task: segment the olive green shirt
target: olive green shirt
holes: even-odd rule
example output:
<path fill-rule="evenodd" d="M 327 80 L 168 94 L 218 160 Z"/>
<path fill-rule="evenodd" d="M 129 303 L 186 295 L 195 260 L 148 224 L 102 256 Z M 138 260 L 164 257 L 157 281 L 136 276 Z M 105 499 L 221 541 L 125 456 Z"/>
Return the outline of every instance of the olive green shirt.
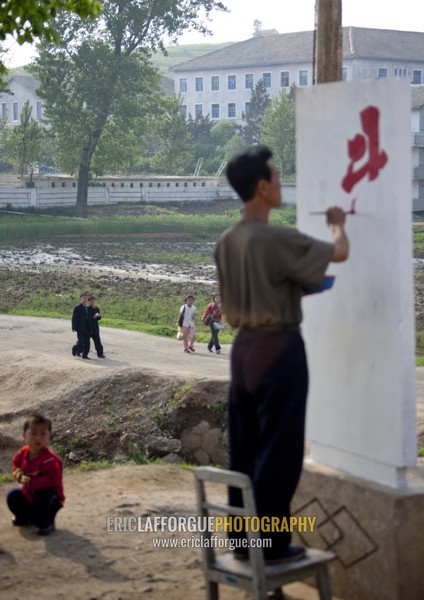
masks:
<path fill-rule="evenodd" d="M 231 326 L 252 329 L 261 328 L 278 329 L 288 325 L 296 325 L 302 321 L 301 301 L 303 285 L 318 285 L 322 282 L 326 269 L 334 251 L 333 243 L 324 242 L 302 234 L 294 228 L 274 226 L 258 220 L 241 221 L 223 233 L 215 248 L 215 261 L 217 266 L 221 297 L 226 319 Z"/>

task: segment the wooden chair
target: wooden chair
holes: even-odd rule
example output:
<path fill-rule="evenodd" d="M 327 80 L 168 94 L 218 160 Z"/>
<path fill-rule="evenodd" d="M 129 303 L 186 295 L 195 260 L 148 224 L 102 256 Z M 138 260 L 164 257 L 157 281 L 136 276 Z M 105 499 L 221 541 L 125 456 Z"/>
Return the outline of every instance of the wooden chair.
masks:
<path fill-rule="evenodd" d="M 266 600 L 270 590 L 282 598 L 281 587 L 287 584 L 312 577 L 316 577 L 320 600 L 331 600 L 332 596 L 327 563 L 336 557 L 333 553 L 314 549 L 307 549 L 306 556 L 296 561 L 284 563 L 267 565 L 264 561 L 262 547 L 257 547 L 256 540 L 260 539 L 260 532 L 247 531 L 249 551 L 249 560 L 242 561 L 235 558 L 233 551 L 217 555 L 211 543 L 212 532 L 205 530 L 202 534 L 202 551 L 207 600 L 219 600 L 219 583 L 237 587 L 250 591 L 254 600 Z M 194 470 L 199 515 L 206 518 L 219 515 L 246 516 L 256 516 L 256 508 L 250 479 L 246 474 L 210 467 L 199 467 Z M 216 483 L 241 489 L 244 507 L 235 507 L 225 503 L 210 502 L 207 497 L 206 482 Z"/>

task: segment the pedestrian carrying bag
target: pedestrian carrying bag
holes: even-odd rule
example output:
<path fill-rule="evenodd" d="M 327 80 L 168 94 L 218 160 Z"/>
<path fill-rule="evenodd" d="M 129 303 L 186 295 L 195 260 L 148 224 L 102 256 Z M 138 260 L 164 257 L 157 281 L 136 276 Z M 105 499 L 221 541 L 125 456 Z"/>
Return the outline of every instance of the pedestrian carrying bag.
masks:
<path fill-rule="evenodd" d="M 204 321 L 205 325 L 210 326 L 213 320 L 213 313 L 209 313 L 205 316 Z"/>

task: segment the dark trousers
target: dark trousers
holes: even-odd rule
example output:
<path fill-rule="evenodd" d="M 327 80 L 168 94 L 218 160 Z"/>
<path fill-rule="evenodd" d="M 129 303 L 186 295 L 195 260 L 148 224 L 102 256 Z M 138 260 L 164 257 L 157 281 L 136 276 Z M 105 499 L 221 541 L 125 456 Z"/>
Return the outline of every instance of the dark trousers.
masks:
<path fill-rule="evenodd" d="M 229 402 L 230 454 L 230 469 L 245 473 L 251 477 L 258 516 L 290 517 L 290 504 L 299 480 L 303 463 L 306 402 L 308 383 L 308 373 L 303 341 L 299 331 L 282 331 L 263 334 L 239 333 L 233 347 L 231 364 L 232 374 Z M 265 558 L 279 558 L 291 542 L 291 534 L 287 532 L 263 532 L 262 537 L 272 539 L 272 549 L 264 550 Z M 230 488 L 229 493 L 230 503 L 240 506 L 242 502 L 240 491 Z"/>
<path fill-rule="evenodd" d="M 211 332 L 211 336 L 210 340 L 208 344 L 208 349 L 211 350 L 214 345 L 215 347 L 216 352 L 217 351 L 221 349 L 218 338 L 219 330 L 214 327 L 214 322 L 212 322 L 210 326 Z"/>
<path fill-rule="evenodd" d="M 101 343 L 100 335 L 98 331 L 94 331 L 91 333 L 91 337 L 93 340 L 97 354 L 97 356 L 102 356 L 104 353 L 104 349 L 102 344 Z"/>
<path fill-rule="evenodd" d="M 84 357 L 88 356 L 90 348 L 90 333 L 88 332 L 77 331 L 77 341 L 73 348 L 75 352 L 80 354 Z"/>
<path fill-rule="evenodd" d="M 33 501 L 29 502 L 21 489 L 12 489 L 7 496 L 7 503 L 10 510 L 15 516 L 18 521 L 22 523 L 32 523 L 39 528 L 46 528 L 53 524 L 56 515 L 58 511 L 62 506 L 56 493 L 50 489 L 45 489 L 37 490 L 34 494 Z"/>

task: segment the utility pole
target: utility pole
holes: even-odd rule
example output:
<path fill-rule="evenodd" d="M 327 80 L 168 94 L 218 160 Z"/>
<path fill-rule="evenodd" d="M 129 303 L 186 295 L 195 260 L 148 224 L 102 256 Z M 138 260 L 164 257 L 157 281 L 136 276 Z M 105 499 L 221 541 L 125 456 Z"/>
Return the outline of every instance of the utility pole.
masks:
<path fill-rule="evenodd" d="M 315 13 L 314 67 L 314 83 L 318 84 L 323 83 L 342 80 L 342 30 L 341 26 L 342 0 L 316 0 Z"/>

